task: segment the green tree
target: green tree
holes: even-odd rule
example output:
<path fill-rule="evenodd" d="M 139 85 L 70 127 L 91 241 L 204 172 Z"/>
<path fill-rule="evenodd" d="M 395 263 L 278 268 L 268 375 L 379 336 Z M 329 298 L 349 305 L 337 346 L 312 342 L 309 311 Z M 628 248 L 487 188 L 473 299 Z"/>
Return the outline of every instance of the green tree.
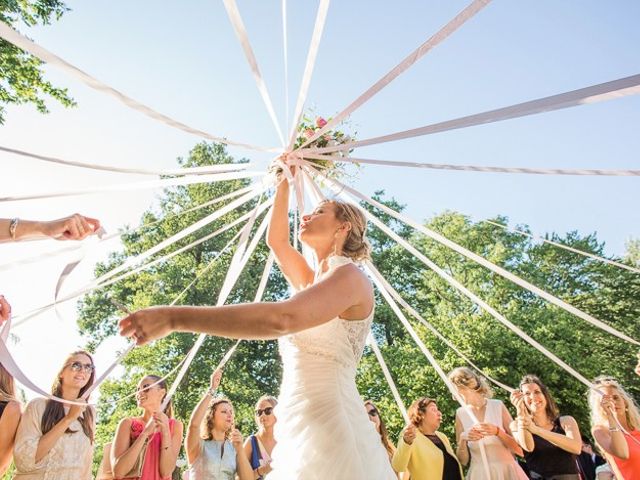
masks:
<path fill-rule="evenodd" d="M 0 38 L 0 124 L 4 123 L 5 117 L 5 109 L 3 105 L 33 103 L 39 112 L 48 113 L 45 97 L 53 98 L 65 106 L 74 106 L 75 102 L 68 94 L 66 88 L 57 88 L 44 78 L 41 61 L 4 40 Z M 0 20 L 16 28 L 19 23 L 30 27 L 36 25 L 47 25 L 61 17 L 68 9 L 63 2 L 56 0 L 0 0 Z"/>

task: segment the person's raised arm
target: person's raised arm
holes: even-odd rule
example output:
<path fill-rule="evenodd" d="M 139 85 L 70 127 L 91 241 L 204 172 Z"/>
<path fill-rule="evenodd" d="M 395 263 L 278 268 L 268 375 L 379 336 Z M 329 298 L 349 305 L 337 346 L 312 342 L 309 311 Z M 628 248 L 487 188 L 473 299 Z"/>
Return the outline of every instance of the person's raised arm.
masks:
<path fill-rule="evenodd" d="M 560 418 L 561 425 L 565 432 L 565 434 L 552 432 L 548 430 L 540 428 L 533 424 L 529 427 L 531 432 L 545 439 L 556 446 L 566 451 L 575 455 L 580 455 L 582 448 L 582 440 L 577 423 L 573 417 L 569 416 L 565 416 Z"/>
<path fill-rule="evenodd" d="M 187 434 L 185 443 L 185 447 L 188 464 L 192 466 L 199 456 L 202 448 L 202 439 L 200 435 L 200 427 L 212 398 L 212 394 L 216 391 L 220 383 L 222 375 L 222 370 L 217 368 L 212 375 L 210 381 L 210 388 L 203 396 L 193 411 L 190 418 L 187 430 Z"/>
<path fill-rule="evenodd" d="M 99 220 L 88 217 L 78 214 L 74 214 L 67 217 L 49 221 L 37 221 L 25 220 L 17 218 L 9 219 L 0 219 L 0 242 L 19 241 L 23 240 L 49 238 L 60 240 L 81 240 L 97 232 L 100 227 Z"/>
<path fill-rule="evenodd" d="M 339 316 L 350 318 L 364 318 L 371 311 L 373 298 L 372 287 L 365 275 L 353 263 L 335 269 L 321 281 L 298 293 L 286 301 L 271 303 L 253 303 L 215 307 L 155 307 L 135 312 L 120 321 L 120 335 L 134 337 L 138 345 L 163 337 L 173 331 L 199 332 L 228 338 L 245 339 L 274 339 L 284 335 L 297 332 L 321 325 Z"/>
<path fill-rule="evenodd" d="M 304 258 L 291 244 L 290 240 L 289 211 L 289 183 L 282 173 L 277 187 L 270 221 L 267 234 L 267 244 L 274 254 L 277 263 L 288 282 L 296 291 L 300 291 L 313 281 L 313 272 Z"/>

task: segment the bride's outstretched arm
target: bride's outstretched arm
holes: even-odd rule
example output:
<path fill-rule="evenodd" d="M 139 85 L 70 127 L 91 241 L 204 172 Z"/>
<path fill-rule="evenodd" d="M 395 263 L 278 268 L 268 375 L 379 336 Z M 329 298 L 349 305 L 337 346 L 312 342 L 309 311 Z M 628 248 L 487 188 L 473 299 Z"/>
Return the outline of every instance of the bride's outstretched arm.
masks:
<path fill-rule="evenodd" d="M 120 321 L 120 335 L 133 337 L 139 345 L 165 336 L 174 331 L 196 332 L 231 338 L 254 339 L 272 339 L 323 324 L 338 316 L 353 318 L 365 318 L 373 307 L 372 287 L 365 275 L 353 264 L 337 268 L 321 281 L 285 301 L 272 303 L 253 303 L 213 307 L 154 307 L 135 312 Z"/>

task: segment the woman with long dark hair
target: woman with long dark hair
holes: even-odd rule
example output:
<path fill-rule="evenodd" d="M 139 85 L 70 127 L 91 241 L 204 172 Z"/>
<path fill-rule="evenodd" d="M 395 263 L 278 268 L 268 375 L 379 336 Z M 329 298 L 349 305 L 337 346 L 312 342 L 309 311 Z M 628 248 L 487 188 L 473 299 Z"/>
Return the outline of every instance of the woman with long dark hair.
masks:
<path fill-rule="evenodd" d="M 580 453 L 582 448 L 582 441 L 578 425 L 573 417 L 566 415 L 561 415 L 551 394 L 545 384 L 535 375 L 526 375 L 520 382 L 519 389 L 511 393 L 511 400 L 517 411 L 517 419 L 510 425 L 518 444 L 522 447 L 529 472 L 530 478 L 540 479 L 560 477 L 564 480 L 580 480 L 577 464 L 577 457 Z"/>
<path fill-rule="evenodd" d="M 392 459 L 395 452 L 395 448 L 389 439 L 387 429 L 383 419 L 382 418 L 379 410 L 371 400 L 365 400 L 364 405 L 370 421 L 374 424 L 377 432 L 380 436 L 381 442 L 387 453 L 391 462 Z"/>
<path fill-rule="evenodd" d="M 143 409 L 143 415 L 123 419 L 118 426 L 112 446 L 111 455 L 111 462 L 113 469 L 113 476 L 118 479 L 155 480 L 161 480 L 170 479 L 175 468 L 177 459 L 182 443 L 183 425 L 180 421 L 173 418 L 172 404 L 170 400 L 163 412 L 161 406 L 167 394 L 167 387 L 166 382 L 156 375 L 147 375 L 139 382 L 136 395 L 138 407 Z"/>
<path fill-rule="evenodd" d="M 91 471 L 94 443 L 95 421 L 93 408 L 80 405 L 66 405 L 58 401 L 41 398 L 36 398 L 28 403 L 19 425 L 15 439 L 14 456 L 16 471 L 14 478 L 18 480 L 42 480 L 46 479 L 67 480 L 87 480 L 91 478 Z M 95 369 L 91 355 L 85 351 L 76 351 L 69 355 L 57 375 L 51 390 L 52 395 L 69 401 L 82 402 L 81 398 L 94 382 L 95 376 Z"/>

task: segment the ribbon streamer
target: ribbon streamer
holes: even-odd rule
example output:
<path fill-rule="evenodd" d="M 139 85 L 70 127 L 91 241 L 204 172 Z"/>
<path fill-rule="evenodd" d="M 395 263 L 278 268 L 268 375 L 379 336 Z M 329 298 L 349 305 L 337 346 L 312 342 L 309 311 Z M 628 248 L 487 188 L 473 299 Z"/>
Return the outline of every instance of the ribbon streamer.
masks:
<path fill-rule="evenodd" d="M 293 118 L 294 119 L 289 136 L 288 152 L 292 150 L 297 136 L 297 130 L 306 100 L 317 56 L 322 35 L 326 21 L 330 0 L 320 0 L 316 16 L 315 24 L 305 66 Z"/>
<path fill-rule="evenodd" d="M 264 176 L 264 172 L 254 171 L 243 171 L 239 172 L 226 172 L 215 174 L 187 176 L 183 177 L 119 184 L 72 190 L 42 193 L 17 195 L 12 196 L 0 197 L 0 202 L 5 202 L 63 197 L 122 191 L 146 189 L 159 188 L 174 186 L 189 185 L 203 183 L 209 183 L 241 179 L 260 176 Z"/>
<path fill-rule="evenodd" d="M 259 91 L 282 145 L 286 144 L 265 83 L 258 66 L 257 61 L 249 40 L 248 35 L 235 0 L 223 0 L 224 5 L 232 25 L 240 43 L 257 85 Z"/>
<path fill-rule="evenodd" d="M 640 74 L 584 88 L 501 108 L 413 129 L 330 147 L 307 149 L 312 153 L 325 153 L 405 139 L 496 122 L 540 113 L 553 111 L 576 106 L 611 100 L 640 93 Z"/>
<path fill-rule="evenodd" d="M 341 112 L 330 120 L 327 124 L 306 141 L 300 148 L 305 147 L 345 119 L 366 102 L 418 61 L 427 53 L 443 41 L 486 6 L 490 0 L 475 0 L 436 33 L 427 40 L 353 102 Z"/>
<path fill-rule="evenodd" d="M 0 146 L 0 151 L 46 162 L 68 166 L 101 171 L 106 171 L 118 173 L 135 174 L 159 176 L 178 176 L 194 174 L 198 175 L 203 174 L 245 170 L 249 168 L 254 168 L 255 165 L 248 163 L 239 163 L 219 164 L 195 167 L 189 167 L 174 169 L 160 169 L 156 170 L 150 169 L 132 168 L 118 167 L 106 165 L 66 160 L 54 157 L 41 155 L 21 150 L 8 147 Z"/>
<path fill-rule="evenodd" d="M 0 37 L 44 62 L 54 66 L 82 82 L 89 87 L 106 94 L 114 98 L 128 107 L 164 124 L 191 134 L 217 142 L 252 150 L 272 152 L 279 152 L 278 148 L 266 148 L 229 140 L 223 137 L 216 136 L 201 130 L 193 128 L 170 117 L 160 113 L 113 88 L 88 74 L 22 35 L 7 24 L 0 21 Z"/>
<path fill-rule="evenodd" d="M 309 153 L 304 149 L 304 158 L 338 162 L 346 162 L 360 164 L 366 164 L 386 166 L 420 168 L 442 170 L 465 171 L 491 173 L 510 173 L 523 174 L 556 175 L 595 176 L 640 176 L 640 170 L 626 169 L 571 169 L 549 168 L 511 167 L 445 164 L 417 162 L 396 161 L 369 159 L 350 157 L 342 157 L 336 158 L 331 156 Z"/>

